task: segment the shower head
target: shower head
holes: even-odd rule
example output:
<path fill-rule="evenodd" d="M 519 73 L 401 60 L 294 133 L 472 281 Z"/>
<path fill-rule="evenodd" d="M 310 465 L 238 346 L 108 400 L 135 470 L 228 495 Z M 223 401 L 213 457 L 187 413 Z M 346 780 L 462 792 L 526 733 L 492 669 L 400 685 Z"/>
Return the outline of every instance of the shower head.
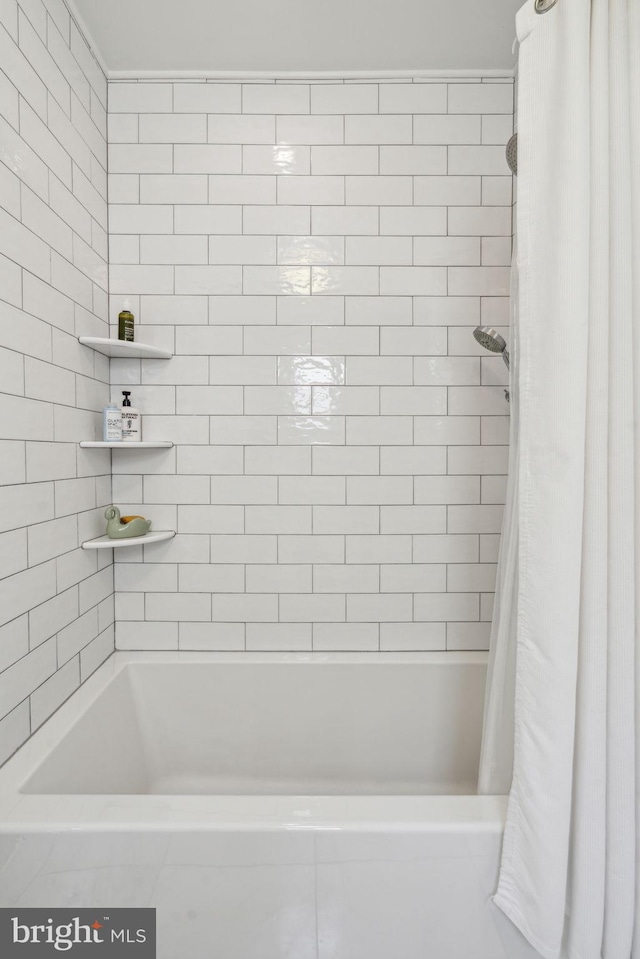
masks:
<path fill-rule="evenodd" d="M 507 163 L 511 171 L 515 175 L 517 175 L 517 132 L 508 140 L 506 147 L 506 157 Z"/>
<path fill-rule="evenodd" d="M 506 342 L 502 336 L 490 327 L 476 327 L 473 333 L 475 339 L 482 347 L 494 353 L 503 353 L 506 348 Z"/>
<path fill-rule="evenodd" d="M 476 327 L 473 333 L 474 339 L 484 348 L 493 353 L 501 354 L 508 370 L 510 367 L 510 363 L 509 354 L 506 348 L 507 344 L 503 337 L 493 328 L 485 326 L 486 327 Z"/>

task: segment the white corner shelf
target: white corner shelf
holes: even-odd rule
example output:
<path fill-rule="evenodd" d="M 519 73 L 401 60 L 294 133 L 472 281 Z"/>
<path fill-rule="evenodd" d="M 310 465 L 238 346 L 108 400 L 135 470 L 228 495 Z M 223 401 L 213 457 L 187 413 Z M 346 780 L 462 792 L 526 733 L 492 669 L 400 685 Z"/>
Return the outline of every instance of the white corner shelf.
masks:
<path fill-rule="evenodd" d="M 172 441 L 162 441 L 142 441 L 136 442 L 114 441 L 81 441 L 78 445 L 82 448 L 105 448 L 130 450 L 135 449 L 170 448 L 174 445 Z"/>
<path fill-rule="evenodd" d="M 134 358 L 169 359 L 173 357 L 173 353 L 151 345 L 135 341 L 131 342 L 108 338 L 82 336 L 78 338 L 80 343 L 108 356 L 118 358 Z"/>
<path fill-rule="evenodd" d="M 175 531 L 162 531 L 150 532 L 142 536 L 132 537 L 121 539 L 113 539 L 105 535 L 92 540 L 86 541 L 81 544 L 83 549 L 105 549 L 130 547 L 142 545 L 147 545 L 152 543 L 170 539 L 176 535 Z"/>

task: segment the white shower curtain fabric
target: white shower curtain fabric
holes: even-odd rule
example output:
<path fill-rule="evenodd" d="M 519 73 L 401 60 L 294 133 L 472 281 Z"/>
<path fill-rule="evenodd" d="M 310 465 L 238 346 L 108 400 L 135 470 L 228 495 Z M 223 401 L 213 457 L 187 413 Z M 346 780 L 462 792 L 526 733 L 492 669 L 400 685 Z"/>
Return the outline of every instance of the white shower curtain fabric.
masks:
<path fill-rule="evenodd" d="M 640 959 L 639 805 L 640 773 L 640 662 L 637 626 L 640 614 L 640 436 L 640 0 L 560 0 L 541 17 L 530 0 L 518 13 L 519 59 L 517 236 L 519 249 L 518 342 L 520 420 L 517 459 L 517 496 L 511 526 L 517 536 L 517 577 L 513 629 L 494 629 L 493 667 L 507 673 L 514 662 L 513 733 L 508 736 L 488 703 L 481 783 L 483 790 L 510 779 L 510 761 L 499 740 L 513 743 L 513 765 L 499 884 L 494 900 L 545 959 Z M 508 701 L 501 715 L 510 724 Z"/>
<path fill-rule="evenodd" d="M 519 402 L 518 281 L 517 242 L 514 242 L 511 273 L 509 354 L 510 358 L 510 424 L 508 478 L 492 622 L 484 713 L 482 746 L 478 786 L 478 793 L 503 795 L 509 792 L 513 769 L 515 683 L 518 577 L 519 443 Z"/>

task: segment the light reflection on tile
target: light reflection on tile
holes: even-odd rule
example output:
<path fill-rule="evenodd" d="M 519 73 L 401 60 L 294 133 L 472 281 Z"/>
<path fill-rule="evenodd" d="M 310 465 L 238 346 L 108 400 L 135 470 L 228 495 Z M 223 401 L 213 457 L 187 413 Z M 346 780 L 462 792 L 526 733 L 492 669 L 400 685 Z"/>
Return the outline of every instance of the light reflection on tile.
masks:
<path fill-rule="evenodd" d="M 243 167 L 244 173 L 268 174 L 289 174 L 308 175 L 310 171 L 310 146 L 278 145 L 244 145 L 243 150 Z"/>
<path fill-rule="evenodd" d="M 375 266 L 350 266 L 346 267 L 334 266 L 312 266 L 312 292 L 316 295 L 326 294 L 359 295 L 379 295 L 379 268 Z"/>
<path fill-rule="evenodd" d="M 344 237 L 326 236 L 290 236 L 278 238 L 278 249 L 277 253 L 278 263 L 285 264 L 344 264 Z"/>
<path fill-rule="evenodd" d="M 344 357 L 326 356 L 300 356 L 284 357 L 280 356 L 278 360 L 278 384 L 287 384 L 319 385 L 326 384 L 345 384 L 345 361 Z"/>
<path fill-rule="evenodd" d="M 290 396 L 295 412 L 299 414 L 302 414 L 310 412 L 310 392 L 308 387 L 297 386 L 292 390 L 290 392 Z"/>
<path fill-rule="evenodd" d="M 304 295 L 310 293 L 310 267 L 251 266 L 243 266 L 243 294 L 266 295 Z"/>
<path fill-rule="evenodd" d="M 318 386 L 312 389 L 312 413 L 317 414 L 362 415 L 377 415 L 379 411 L 379 387 Z"/>
<path fill-rule="evenodd" d="M 343 445 L 345 441 L 345 418 L 338 416 L 279 416 L 278 421 L 278 443 L 282 445 L 305 445 L 309 444 L 330 445 Z"/>
<path fill-rule="evenodd" d="M 286 146 L 273 146 L 273 162 L 277 172 L 284 173 L 302 172 L 300 169 L 300 155 L 299 148 L 288 145 Z"/>

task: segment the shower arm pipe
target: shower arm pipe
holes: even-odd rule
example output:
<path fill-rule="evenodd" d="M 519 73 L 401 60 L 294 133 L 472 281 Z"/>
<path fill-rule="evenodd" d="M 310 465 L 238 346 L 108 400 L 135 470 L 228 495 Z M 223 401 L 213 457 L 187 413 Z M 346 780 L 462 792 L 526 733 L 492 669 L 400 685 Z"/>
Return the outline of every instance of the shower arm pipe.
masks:
<path fill-rule="evenodd" d="M 508 370 L 510 371 L 510 358 L 509 351 L 505 348 L 502 352 L 502 356 L 505 364 Z"/>

